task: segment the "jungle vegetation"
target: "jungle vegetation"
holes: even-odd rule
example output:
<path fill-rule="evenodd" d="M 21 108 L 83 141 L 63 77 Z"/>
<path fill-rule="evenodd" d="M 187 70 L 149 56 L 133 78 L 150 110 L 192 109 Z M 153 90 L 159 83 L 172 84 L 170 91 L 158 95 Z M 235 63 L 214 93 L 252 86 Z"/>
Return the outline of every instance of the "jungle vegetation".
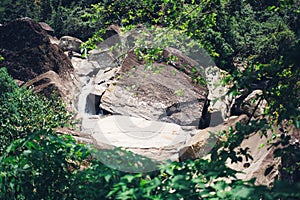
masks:
<path fill-rule="evenodd" d="M 224 78 L 223 83 L 232 85 L 228 95 L 236 96 L 257 89 L 259 85 L 263 85 L 263 94 L 256 98 L 267 100 L 268 104 L 263 119 L 253 119 L 245 124 L 239 123 L 233 128 L 227 131 L 227 140 L 219 143 L 211 152 L 209 160 L 199 159 L 193 161 L 173 162 L 157 171 L 146 174 L 142 173 L 130 174 L 110 168 L 94 158 L 99 153 L 92 147 L 77 144 L 71 136 L 57 135 L 54 129 L 63 126 L 70 126 L 70 113 L 66 112 L 63 104 L 55 98 L 47 99 L 33 93 L 31 89 L 19 88 L 2 65 L 0 71 L 0 188 L 0 199 L 211 199 L 300 199 L 300 193 L 300 159 L 299 142 L 294 142 L 292 136 L 284 130 L 286 125 L 300 128 L 300 17 L 300 4 L 298 0 L 277 1 L 255 0 L 120 0 L 113 1 L 101 0 L 76 1 L 64 0 L 1 0 L 0 5 L 0 23 L 6 23 L 18 17 L 29 17 L 37 21 L 44 21 L 54 28 L 56 36 L 71 35 L 86 41 L 84 48 L 92 50 L 97 42 L 102 40 L 107 27 L 114 23 L 126 31 L 142 24 L 147 27 L 164 27 L 182 32 L 195 41 L 209 53 L 218 67 L 228 72 L 228 76 Z M 274 156 L 282 158 L 282 175 L 271 188 L 254 185 L 254 180 L 246 181 L 238 180 L 235 176 L 236 172 L 226 167 L 225 161 L 238 162 L 245 158 L 238 153 L 248 154 L 246 150 L 239 152 L 235 151 L 243 139 L 255 131 L 265 137 L 268 130 L 274 131 L 268 145 L 277 147 Z M 130 153 L 116 148 L 115 153 L 128 156 L 128 160 L 141 159 Z M 276 132 L 274 127 L 279 127 L 280 132 Z M 242 69 L 236 65 L 243 65 Z"/>

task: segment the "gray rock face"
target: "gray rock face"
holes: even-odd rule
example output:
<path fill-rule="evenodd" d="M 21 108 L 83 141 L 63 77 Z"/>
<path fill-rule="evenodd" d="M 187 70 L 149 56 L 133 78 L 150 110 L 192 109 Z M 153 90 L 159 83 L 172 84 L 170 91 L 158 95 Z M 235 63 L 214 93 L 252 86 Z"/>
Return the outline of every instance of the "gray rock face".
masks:
<path fill-rule="evenodd" d="M 265 100 L 264 99 L 259 102 L 258 97 L 263 95 L 263 91 L 259 90 L 255 90 L 251 93 L 244 99 L 242 104 L 241 105 L 241 109 L 245 111 L 248 115 L 252 115 L 253 113 L 253 117 L 257 118 L 258 117 L 263 115 L 264 111 L 268 104 L 269 103 Z M 255 110 L 256 106 L 258 108 Z"/>
<path fill-rule="evenodd" d="M 93 61 L 98 63 L 101 68 L 112 67 L 117 67 L 118 65 L 116 58 L 117 59 L 107 48 L 105 50 L 101 49 L 95 49 L 90 51 L 89 54 L 89 60 Z"/>
<path fill-rule="evenodd" d="M 83 42 L 79 39 L 71 36 L 64 36 L 60 38 L 59 45 L 63 51 L 74 51 L 80 53 L 80 46 L 82 43 Z"/>
<path fill-rule="evenodd" d="M 78 76 L 83 77 L 91 77 L 95 76 L 100 68 L 100 67 L 97 62 L 92 61 L 88 61 L 88 60 L 75 57 L 74 56 L 71 60 L 75 70 L 78 75 Z"/>
<path fill-rule="evenodd" d="M 101 108 L 108 111 L 113 114 L 117 114 L 130 116 L 141 117 L 150 120 L 156 120 L 175 123 L 184 126 L 198 126 L 201 120 L 202 115 L 205 110 L 208 92 L 206 86 L 194 85 L 187 71 L 193 66 L 192 60 L 177 53 L 179 58 L 177 64 L 175 61 L 172 65 L 161 62 L 155 62 L 150 68 L 145 70 L 146 64 L 138 61 L 133 51 L 131 50 L 123 62 L 118 79 L 115 83 L 111 84 L 102 96 L 100 104 Z M 171 52 L 165 50 L 164 54 L 170 54 Z M 185 71 L 178 70 L 185 67 Z"/>
<path fill-rule="evenodd" d="M 179 151 L 194 132 L 194 128 L 198 126 L 206 103 L 206 98 L 208 94 L 207 88 L 202 86 L 193 84 L 189 74 L 191 67 L 195 65 L 194 61 L 176 52 L 178 56 L 179 60 L 171 65 L 164 63 L 155 63 L 152 70 L 144 70 L 144 63 L 139 62 L 131 51 L 125 59 L 121 67 L 108 67 L 107 63 L 111 63 L 111 57 L 102 50 L 92 51 L 89 60 L 73 57 L 72 61 L 75 71 L 78 75 L 83 87 L 78 97 L 78 116 L 82 121 L 81 127 L 83 133 L 88 133 L 90 141 L 100 147 L 104 144 L 113 147 L 123 147 L 133 152 L 153 159 L 158 161 L 173 160 L 179 160 Z M 95 115 L 102 113 L 94 106 L 98 104 L 104 110 L 114 115 L 102 118 Z M 181 66 L 187 66 L 185 71 L 180 71 Z M 183 130 L 180 125 L 191 128 Z M 165 54 L 170 54 L 170 51 L 166 51 Z"/>
<path fill-rule="evenodd" d="M 247 160 L 243 158 L 243 162 L 233 163 L 227 163 L 227 167 L 228 166 L 233 169 L 242 172 L 237 174 L 237 178 L 245 180 L 249 180 L 256 177 L 256 184 L 270 186 L 274 183 L 274 181 L 280 177 L 280 158 L 274 158 L 274 153 L 275 147 L 269 148 L 269 145 L 262 146 L 262 144 L 267 144 L 272 135 L 271 130 L 266 137 L 262 137 L 257 133 L 252 134 L 246 139 L 242 142 L 240 148 L 244 148 L 248 147 L 250 153 L 254 160 Z"/>
<path fill-rule="evenodd" d="M 140 118 L 124 116 L 109 116 L 104 118 L 94 117 L 86 118 L 83 120 L 82 127 L 85 131 L 90 133 L 95 143 L 111 145 L 118 147 L 123 147 L 137 154 L 143 155 L 158 161 L 175 160 L 179 159 L 178 149 L 181 148 L 190 137 L 189 132 L 182 130 L 180 126 L 172 123 L 161 122 L 155 121 L 151 121 Z"/>

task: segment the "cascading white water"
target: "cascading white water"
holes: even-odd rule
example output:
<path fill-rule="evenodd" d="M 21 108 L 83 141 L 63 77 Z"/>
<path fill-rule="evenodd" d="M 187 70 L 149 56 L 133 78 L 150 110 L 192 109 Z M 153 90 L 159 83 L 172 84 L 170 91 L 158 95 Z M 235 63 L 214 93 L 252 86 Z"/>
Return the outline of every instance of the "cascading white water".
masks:
<path fill-rule="evenodd" d="M 93 90 L 93 85 L 94 79 L 93 77 L 89 77 L 88 81 L 86 83 L 82 88 L 78 97 L 77 107 L 78 109 L 78 113 L 79 117 L 82 117 L 86 115 L 94 113 L 94 108 L 91 103 L 87 103 L 88 101 L 88 97 L 92 90 Z"/>

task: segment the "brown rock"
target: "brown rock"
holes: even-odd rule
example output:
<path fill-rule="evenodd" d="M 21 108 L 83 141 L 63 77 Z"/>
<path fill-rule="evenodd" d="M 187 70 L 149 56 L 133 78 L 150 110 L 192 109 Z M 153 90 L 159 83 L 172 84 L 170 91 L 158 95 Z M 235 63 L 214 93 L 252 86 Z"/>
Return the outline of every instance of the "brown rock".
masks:
<path fill-rule="evenodd" d="M 1 55 L 6 59 L 1 64 L 7 68 L 9 73 L 13 78 L 24 81 L 28 81 L 33 78 L 50 70 L 56 72 L 59 76 L 64 77 L 73 72 L 72 64 L 68 58 L 58 46 L 51 44 L 47 33 L 43 30 L 39 24 L 27 18 L 21 18 L 13 21 L 0 28 L 0 41 Z"/>
<path fill-rule="evenodd" d="M 51 97 L 51 96 L 54 92 L 61 97 L 62 97 L 63 101 L 67 104 L 68 108 L 69 111 L 73 111 L 76 109 L 73 107 L 73 103 L 72 101 L 77 90 L 78 89 L 75 84 L 77 81 L 75 80 L 71 81 L 68 79 L 64 79 L 60 78 L 58 74 L 53 71 L 49 71 L 36 77 L 25 83 L 24 86 L 27 87 L 34 86 L 34 90 L 39 93 L 42 94 L 47 97 Z"/>
<path fill-rule="evenodd" d="M 216 143 L 216 142 L 220 140 L 220 139 L 216 134 L 221 131 L 228 130 L 229 127 L 234 126 L 235 126 L 236 123 L 246 119 L 247 117 L 246 115 L 242 115 L 238 117 L 233 117 L 228 120 L 225 122 L 217 126 L 213 127 L 209 127 L 205 129 L 201 130 L 197 130 L 197 132 L 187 143 L 180 151 L 179 153 L 180 157 L 181 162 L 182 161 L 190 159 L 192 160 L 203 157 L 210 153 L 210 152 Z"/>
<path fill-rule="evenodd" d="M 250 134 L 248 138 L 244 139 L 241 144 L 238 148 L 244 149 L 248 147 L 249 149 L 248 153 L 252 156 L 253 160 L 243 158 L 242 162 L 232 163 L 228 159 L 227 166 L 235 170 L 241 172 L 237 174 L 237 178 L 244 180 L 249 180 L 256 177 L 256 184 L 261 185 L 271 186 L 277 178 L 278 179 L 281 175 L 280 170 L 281 162 L 281 158 L 274 158 L 274 147 L 269 148 L 268 141 L 272 136 L 271 130 L 267 135 L 267 137 L 261 137 L 259 133 L 254 133 Z M 222 124 L 215 127 L 210 127 L 203 130 L 199 130 L 197 134 L 190 139 L 185 146 L 181 149 L 179 153 L 181 161 L 189 159 L 205 158 L 210 152 L 218 140 L 223 138 L 214 137 L 215 133 L 220 132 L 218 131 L 228 130 L 229 127 L 234 127 L 237 122 L 241 122 L 241 121 L 249 118 L 245 115 L 242 115 L 238 117 L 232 117 L 227 121 Z"/>
<path fill-rule="evenodd" d="M 1 63 L 1 65 L 6 67 L 9 73 L 12 77 L 20 82 L 24 82 L 27 87 L 33 85 L 36 87 L 36 91 L 40 91 L 47 96 L 55 89 L 63 98 L 68 105 L 78 89 L 77 80 L 78 80 L 71 62 L 69 59 L 58 46 L 50 43 L 49 36 L 39 23 L 35 22 L 29 18 L 22 18 L 13 21 L 0 27 L 0 48 L 1 50 L 0 54 L 5 58 Z"/>
<path fill-rule="evenodd" d="M 256 184 L 260 185 L 264 185 L 271 186 L 274 182 L 274 181 L 280 177 L 279 169 L 280 167 L 280 158 L 274 158 L 274 147 L 270 148 L 267 142 L 272 136 L 272 132 L 268 132 L 268 137 L 262 137 L 257 133 L 252 134 L 246 139 L 241 143 L 240 148 L 244 148 L 248 147 L 250 155 L 253 157 L 253 160 L 245 160 L 244 158 L 242 162 L 234 163 L 226 163 L 231 168 L 242 172 L 237 174 L 237 177 L 244 180 L 248 180 L 252 178 L 256 178 Z"/>
<path fill-rule="evenodd" d="M 114 83 L 110 85 L 101 98 L 100 107 L 114 114 L 118 114 L 130 116 L 141 117 L 145 119 L 157 120 L 174 123 L 185 126 L 198 126 L 201 120 L 205 115 L 207 111 L 206 106 L 208 91 L 206 87 L 199 84 L 197 85 L 193 83 L 190 77 L 191 73 L 191 68 L 197 63 L 177 51 L 174 55 L 178 57 L 178 60 L 172 64 L 168 64 L 164 62 L 154 62 L 151 70 L 145 70 L 146 65 L 137 59 L 134 51 L 130 51 L 124 60 L 120 72 L 119 79 Z M 163 54 L 165 56 L 172 54 L 171 50 L 165 50 Z"/>
<path fill-rule="evenodd" d="M 0 47 L 1 49 L 5 49 L 11 51 L 19 51 L 25 49 L 35 48 L 46 43 L 47 44 L 51 43 L 50 42 L 46 32 L 40 25 L 29 18 L 20 18 L 22 19 L 17 19 L 8 23 L 3 26 L 0 27 Z"/>
<path fill-rule="evenodd" d="M 49 27 L 51 26 L 44 22 L 38 22 L 39 24 L 42 28 L 43 29 L 49 33 L 53 33 L 54 31 L 55 30 L 51 27 Z"/>

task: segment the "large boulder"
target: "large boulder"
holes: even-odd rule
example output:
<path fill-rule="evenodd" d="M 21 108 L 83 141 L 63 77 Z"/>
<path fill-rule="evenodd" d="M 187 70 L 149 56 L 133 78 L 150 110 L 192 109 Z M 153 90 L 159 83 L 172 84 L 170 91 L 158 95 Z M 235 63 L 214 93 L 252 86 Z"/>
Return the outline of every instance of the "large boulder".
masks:
<path fill-rule="evenodd" d="M 27 87 L 33 85 L 40 91 L 44 91 L 45 95 L 52 92 L 50 91 L 57 90 L 59 95 L 61 95 L 68 105 L 74 97 L 78 89 L 78 80 L 71 62 L 70 60 L 58 46 L 50 42 L 49 36 L 41 25 L 29 18 L 20 18 L 22 19 L 17 19 L 0 27 L 0 47 L 1 51 L 0 54 L 5 58 L 1 63 L 1 65 L 6 67 L 10 75 L 20 83 L 24 83 Z"/>
<path fill-rule="evenodd" d="M 105 34 L 101 37 L 103 37 L 104 41 L 100 43 L 96 43 L 97 47 L 97 48 L 90 51 L 89 52 L 89 58 L 90 60 L 98 62 L 100 66 L 104 68 L 107 67 L 117 67 L 119 63 L 119 56 L 123 54 L 126 50 L 121 50 L 124 46 L 124 44 L 122 44 L 122 40 L 121 31 L 119 27 L 115 25 L 110 25 L 106 30 Z"/>
<path fill-rule="evenodd" d="M 266 137 L 262 136 L 256 132 L 252 134 L 241 143 L 240 148 L 249 148 L 248 150 L 253 159 L 249 160 L 243 159 L 243 162 L 233 163 L 226 163 L 229 167 L 240 172 L 241 173 L 237 173 L 237 178 L 245 180 L 249 180 L 255 177 L 256 181 L 255 184 L 269 186 L 273 185 L 275 180 L 279 179 L 280 175 L 280 170 L 281 158 L 274 158 L 274 152 L 275 148 L 273 147 L 269 148 L 268 141 L 272 138 L 272 134 L 270 131 Z"/>
<path fill-rule="evenodd" d="M 175 55 L 178 59 L 172 63 L 160 62 L 155 62 L 151 65 L 150 70 L 144 69 L 147 67 L 145 63 L 139 60 L 133 51 L 129 52 L 123 62 L 119 74 L 118 78 L 114 83 L 110 85 L 101 98 L 100 105 L 101 109 L 105 110 L 113 114 L 117 114 L 137 117 L 141 117 L 145 119 L 162 121 L 175 123 L 182 126 L 202 126 L 207 123 L 207 111 L 208 103 L 207 98 L 208 92 L 207 87 L 200 84 L 194 84 L 191 78 L 192 75 L 196 75 L 192 69 L 196 69 L 197 63 L 193 60 L 185 56 L 177 50 L 164 50 L 163 55 L 166 59 L 171 55 Z"/>
<path fill-rule="evenodd" d="M 110 116 L 102 118 L 94 116 L 93 117 L 85 118 L 82 123 L 82 131 L 86 133 L 90 134 L 91 138 L 95 141 L 96 145 L 102 146 L 104 144 L 116 147 L 123 147 L 137 154 L 145 156 L 158 161 L 173 160 L 171 161 L 179 160 L 178 150 L 183 146 L 190 137 L 190 133 L 186 131 L 182 130 L 180 126 L 172 123 L 161 122 L 155 121 L 151 121 L 140 118 L 124 116 L 119 116 Z"/>
<path fill-rule="evenodd" d="M 213 127 L 209 127 L 205 129 L 195 131 L 195 135 L 191 138 L 190 139 L 179 152 L 180 156 L 180 160 L 182 161 L 190 159 L 193 160 L 195 159 L 204 157 L 209 154 L 212 149 L 214 146 L 220 139 L 218 136 L 218 132 L 224 131 L 229 129 L 229 127 L 235 126 L 236 123 L 241 121 L 247 118 L 247 116 L 246 115 L 242 115 L 238 117 L 233 117 L 227 120 L 223 123 Z"/>
<path fill-rule="evenodd" d="M 267 137 L 261 135 L 255 132 L 251 134 L 243 140 L 236 150 L 241 149 L 239 148 L 245 149 L 247 148 L 253 159 L 246 159 L 244 156 L 242 161 L 237 163 L 231 163 L 230 159 L 226 164 L 229 167 L 239 172 L 237 175 L 238 178 L 244 180 L 256 179 L 256 184 L 270 186 L 274 183 L 275 180 L 279 178 L 282 174 L 280 170 L 282 161 L 278 158 L 274 158 L 274 152 L 275 148 L 268 145 L 268 144 L 272 137 L 272 133 L 270 130 L 267 134 Z M 227 131 L 230 127 L 234 128 L 237 123 L 242 123 L 247 122 L 249 118 L 245 115 L 231 117 L 223 123 L 219 125 L 214 127 L 210 127 L 205 129 L 196 131 L 196 134 L 189 139 L 185 145 L 181 148 L 179 152 L 180 160 L 182 161 L 190 159 L 193 160 L 199 158 L 207 158 L 214 147 L 218 141 L 222 140 L 226 140 L 226 136 L 222 137 L 218 136 L 218 132 L 223 131 Z M 289 132 L 296 134 L 294 135 L 300 134 L 294 129 Z M 294 137 L 296 141 L 299 136 L 298 137 Z"/>
<path fill-rule="evenodd" d="M 6 59 L 1 64 L 7 68 L 9 73 L 16 79 L 24 81 L 27 81 L 34 78 L 39 75 L 51 70 L 62 76 L 67 76 L 74 70 L 70 61 L 68 58 L 58 46 L 51 44 L 47 33 L 40 25 L 29 18 L 22 18 L 13 21 L 1 27 L 0 28 L 0 43 L 1 55 Z"/>

